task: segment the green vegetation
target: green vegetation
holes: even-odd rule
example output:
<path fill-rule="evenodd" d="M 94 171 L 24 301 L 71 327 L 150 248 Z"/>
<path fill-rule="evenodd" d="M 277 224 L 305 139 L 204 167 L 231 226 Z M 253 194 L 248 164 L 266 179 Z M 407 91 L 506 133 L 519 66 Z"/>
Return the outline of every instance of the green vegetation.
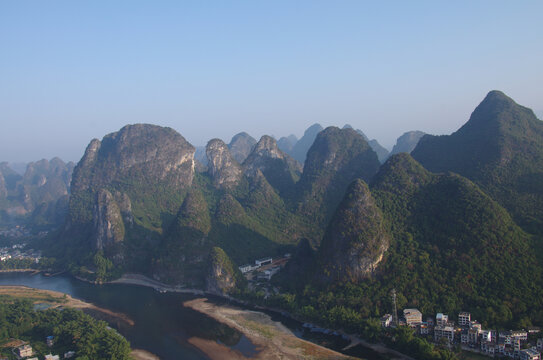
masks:
<path fill-rule="evenodd" d="M 295 199 L 299 212 L 312 227 L 313 233 L 306 235 L 313 239 L 313 243 L 319 242 L 327 225 L 344 195 L 350 183 L 359 177 L 368 183 L 379 169 L 380 164 L 376 154 L 362 136 L 352 129 L 341 129 L 334 127 L 329 127 L 318 134 L 314 143 L 308 151 L 303 173 L 296 189 L 297 195 Z"/>
<path fill-rule="evenodd" d="M 211 288 L 219 290 L 223 293 L 227 293 L 238 292 L 246 287 L 246 279 L 241 273 L 237 266 L 234 265 L 226 253 L 220 247 L 213 247 L 211 250 L 209 263 L 210 263 L 209 272 L 208 270 L 207 286 L 208 290 Z"/>
<path fill-rule="evenodd" d="M 31 302 L 27 300 L 18 300 L 12 301 L 0 298 L 0 345 L 11 339 L 20 339 L 29 342 L 35 351 L 41 356 L 51 353 L 63 355 L 66 351 L 76 351 L 76 360 L 100 359 L 114 359 L 121 360 L 130 358 L 130 344 L 114 330 L 110 329 L 105 322 L 96 320 L 78 310 L 68 309 L 61 310 L 51 309 L 43 311 L 34 310 Z M 45 341 L 47 336 L 54 336 L 55 340 L 52 349 L 46 346 Z M 12 356 L 8 348 L 1 351 L 4 356 Z"/>
<path fill-rule="evenodd" d="M 542 235 L 543 227 L 543 122 L 537 119 L 532 110 L 519 105 L 500 91 L 492 91 L 474 111 L 469 121 L 456 132 L 448 136 L 424 136 L 412 153 L 413 157 L 429 170 L 435 172 L 453 171 L 466 177 L 475 182 L 489 195 L 507 209 L 513 216 L 519 225 L 529 232 Z"/>

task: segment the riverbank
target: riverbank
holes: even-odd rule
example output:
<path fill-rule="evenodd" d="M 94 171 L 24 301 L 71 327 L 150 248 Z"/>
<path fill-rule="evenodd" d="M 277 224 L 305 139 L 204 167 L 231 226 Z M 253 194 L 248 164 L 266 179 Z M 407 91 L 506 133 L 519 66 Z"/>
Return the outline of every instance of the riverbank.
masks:
<path fill-rule="evenodd" d="M 219 306 L 209 302 L 204 298 L 186 301 L 183 305 L 208 316 L 242 333 L 256 346 L 258 352 L 252 359 L 264 360 L 285 358 L 290 359 L 355 359 L 297 337 L 293 333 L 280 323 L 272 321 L 270 317 L 264 313 L 247 310 L 228 305 Z M 216 342 L 198 338 L 192 338 L 188 341 L 197 347 L 213 360 L 232 359 L 249 359 L 240 352 L 229 348 Z"/>
<path fill-rule="evenodd" d="M 0 286 L 0 297 L 5 296 L 21 299 L 27 299 L 38 305 L 47 305 L 47 308 L 61 308 L 59 307 L 79 309 L 98 319 L 112 323 L 121 322 L 125 325 L 134 326 L 134 321 L 125 314 L 108 310 L 72 297 L 70 295 L 50 290 L 45 290 L 22 286 Z M 131 357 L 135 360 L 160 360 L 157 356 L 144 350 L 134 348 L 131 352 Z"/>
<path fill-rule="evenodd" d="M 144 275 L 136 274 L 124 274 L 118 279 L 107 282 L 109 284 L 126 284 L 150 287 L 160 292 L 170 292 L 183 293 L 197 295 L 205 295 L 204 291 L 197 289 L 186 288 L 181 286 L 173 286 L 162 283 L 148 277 Z"/>
<path fill-rule="evenodd" d="M 27 268 L 29 269 L 4 269 L 0 270 L 0 273 L 18 273 L 16 272 L 24 273 L 29 272 L 36 273 L 40 273 L 41 271 L 42 270 Z"/>
<path fill-rule="evenodd" d="M 44 290 L 32 288 L 24 286 L 0 286 L 0 296 L 10 296 L 16 298 L 27 299 L 31 301 L 35 304 L 46 304 L 48 308 L 54 308 L 63 307 L 79 309 L 92 315 L 101 314 L 97 317 L 106 318 L 111 320 L 120 321 L 127 325 L 132 326 L 134 325 L 134 321 L 125 314 L 98 307 L 93 304 L 82 301 L 71 297 L 70 295 L 50 290 Z"/>
<path fill-rule="evenodd" d="M 271 311 L 288 317 L 299 322 L 303 321 L 279 309 L 264 307 L 256 305 L 251 305 L 238 299 L 223 295 L 213 294 L 209 294 L 201 290 L 167 285 L 140 274 L 126 274 L 121 277 L 108 283 L 129 284 L 150 287 L 160 292 L 175 292 L 184 293 L 202 296 L 211 295 L 221 297 L 241 306 L 251 306 L 258 310 Z M 349 339 L 350 343 L 343 351 L 360 345 L 371 350 L 387 358 L 405 360 L 415 360 L 415 359 L 388 347 L 383 344 L 379 344 L 371 343 L 363 339 L 351 334 L 347 334 L 342 331 L 337 331 L 343 336 Z M 192 338 L 191 343 L 203 351 L 214 360 L 227 359 L 244 359 L 243 355 L 236 353 L 230 349 L 215 342 L 203 339 L 196 338 Z M 194 309 L 209 316 L 215 317 L 203 311 Z M 237 328 L 229 322 L 225 323 L 233 328 Z M 213 305 L 217 309 L 222 307 L 217 305 Z M 205 300 L 207 299 L 197 299 L 193 301 Z M 215 355 L 212 357 L 207 351 Z M 313 343 L 307 342 L 313 345 L 320 346 Z M 223 323 L 223 320 L 215 319 Z M 239 311 L 249 311 L 243 310 L 239 309 Z M 290 330 L 285 328 L 286 332 Z M 204 347 L 209 350 L 203 350 Z M 265 314 L 259 313 L 265 316 Z"/>

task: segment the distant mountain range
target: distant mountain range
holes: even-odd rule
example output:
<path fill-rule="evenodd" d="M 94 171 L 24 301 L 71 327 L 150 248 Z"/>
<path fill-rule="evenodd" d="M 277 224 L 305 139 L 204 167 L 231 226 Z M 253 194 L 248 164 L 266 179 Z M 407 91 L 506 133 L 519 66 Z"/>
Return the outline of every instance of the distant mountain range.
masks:
<path fill-rule="evenodd" d="M 147 124 L 128 125 L 100 140 L 92 140 L 73 172 L 69 189 L 70 166 L 56 160 L 30 166 L 23 177 L 3 166 L 0 181 L 0 196 L 5 214 L 18 206 L 31 215 L 41 207 L 61 209 L 61 199 L 69 200 L 64 223 L 56 236 L 51 236 L 45 250 L 82 277 L 94 278 L 97 261 L 109 263 L 110 275 L 124 271 L 144 273 L 164 282 L 205 288 L 216 293 L 234 292 L 245 285 L 236 267 L 260 257 L 293 253 L 288 266 L 278 275 L 276 284 L 296 298 L 296 306 L 319 314 L 340 303 L 366 318 L 389 310 L 388 295 L 393 287 L 399 294 L 399 305 L 418 307 L 425 312 L 470 310 L 480 320 L 509 327 L 514 323 L 543 325 L 543 288 L 541 250 L 543 236 L 543 124 L 530 109 L 521 106 L 499 91 L 491 91 L 474 111 L 467 123 L 451 135 L 433 136 L 415 130 L 401 135 L 391 153 L 350 126 L 321 128 L 317 123 L 306 130 L 301 140 L 292 135 L 278 140 L 266 135 L 257 140 L 245 133 L 236 134 L 227 145 L 222 139 L 211 139 L 204 148 L 195 148 L 173 129 Z M 321 296 L 334 294 L 327 304 Z"/>
<path fill-rule="evenodd" d="M 74 163 L 65 163 L 58 158 L 54 158 L 49 161 L 45 159 L 39 161 L 26 164 L 26 169 L 22 175 L 18 172 L 12 169 L 8 163 L 0 163 L 0 224 L 30 224 L 34 226 L 58 226 L 64 222 L 64 218 L 67 210 L 68 196 Z M 16 168 L 21 171 L 20 163 Z"/>

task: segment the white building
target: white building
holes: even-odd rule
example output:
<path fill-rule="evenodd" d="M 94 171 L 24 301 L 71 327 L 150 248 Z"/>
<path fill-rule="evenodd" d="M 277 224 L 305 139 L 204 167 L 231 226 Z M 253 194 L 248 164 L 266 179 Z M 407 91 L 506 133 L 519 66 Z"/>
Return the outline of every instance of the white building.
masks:
<path fill-rule="evenodd" d="M 253 266 L 249 264 L 247 264 L 239 267 L 239 270 L 244 274 L 248 272 L 252 271 L 258 268 L 258 266 Z"/>
<path fill-rule="evenodd" d="M 258 267 L 262 266 L 267 265 L 272 263 L 272 258 L 270 257 L 265 257 L 267 258 L 263 258 L 256 260 L 255 261 L 255 265 L 260 266 Z"/>
<path fill-rule="evenodd" d="M 381 317 L 381 326 L 387 328 L 385 327 L 390 327 L 390 325 L 392 322 L 393 318 L 391 314 L 386 314 Z"/>
<path fill-rule="evenodd" d="M 537 350 L 531 349 L 520 350 L 520 359 L 523 360 L 541 360 L 541 356 L 539 352 Z"/>
<path fill-rule="evenodd" d="M 439 326 L 443 326 L 447 325 L 448 321 L 448 315 L 441 313 L 437 313 L 436 318 L 436 325 Z"/>
<path fill-rule="evenodd" d="M 437 326 L 434 329 L 434 337 L 435 341 L 439 341 L 440 338 L 447 338 L 450 343 L 454 340 L 454 328 L 450 326 L 435 325 Z"/>
<path fill-rule="evenodd" d="M 460 312 L 458 318 L 458 322 L 459 326 L 469 326 L 470 324 L 471 316 L 469 312 Z"/>

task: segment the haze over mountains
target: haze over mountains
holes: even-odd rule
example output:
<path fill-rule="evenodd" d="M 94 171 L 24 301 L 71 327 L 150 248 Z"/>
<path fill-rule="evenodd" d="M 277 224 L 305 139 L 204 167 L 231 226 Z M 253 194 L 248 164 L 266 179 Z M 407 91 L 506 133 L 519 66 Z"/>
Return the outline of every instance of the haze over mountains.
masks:
<path fill-rule="evenodd" d="M 480 320 L 504 324 L 524 319 L 543 324 L 541 262 L 537 256 L 543 244 L 543 123 L 530 111 L 497 90 L 487 95 L 464 126 L 451 135 L 434 136 L 414 131 L 401 136 L 389 157 L 376 142 L 348 126 L 323 128 L 315 123 L 298 142 L 292 135 L 278 140 L 266 135 L 257 140 L 244 132 L 234 136 L 228 144 L 220 139 L 211 139 L 204 149 L 197 149 L 173 129 L 147 124 L 129 125 L 90 144 L 73 172 L 66 221 L 48 241 L 46 250 L 81 276 L 92 277 L 97 255 L 110 261 L 110 272 L 140 272 L 165 282 L 206 288 L 224 294 L 244 286 L 236 267 L 260 257 L 294 253 L 279 285 L 295 292 L 308 284 L 318 299 L 321 290 L 343 291 L 342 284 L 351 284 L 361 291 L 355 310 L 364 315 L 370 308 L 386 311 L 388 304 L 382 301 L 393 287 L 403 296 L 404 302 L 430 312 L 445 309 L 452 312 L 470 307 Z M 40 207 L 62 209 L 60 199 L 67 199 L 70 167 L 57 160 L 29 166 L 24 178 L 3 165 L 0 180 L 0 195 L 5 215 L 18 206 L 32 215 Z M 500 309 L 505 317 L 483 310 L 490 307 Z M 508 297 L 500 297 L 500 290 L 507 288 Z M 307 306 L 321 306 L 304 298 Z M 65 187 L 45 187 L 59 183 Z"/>

